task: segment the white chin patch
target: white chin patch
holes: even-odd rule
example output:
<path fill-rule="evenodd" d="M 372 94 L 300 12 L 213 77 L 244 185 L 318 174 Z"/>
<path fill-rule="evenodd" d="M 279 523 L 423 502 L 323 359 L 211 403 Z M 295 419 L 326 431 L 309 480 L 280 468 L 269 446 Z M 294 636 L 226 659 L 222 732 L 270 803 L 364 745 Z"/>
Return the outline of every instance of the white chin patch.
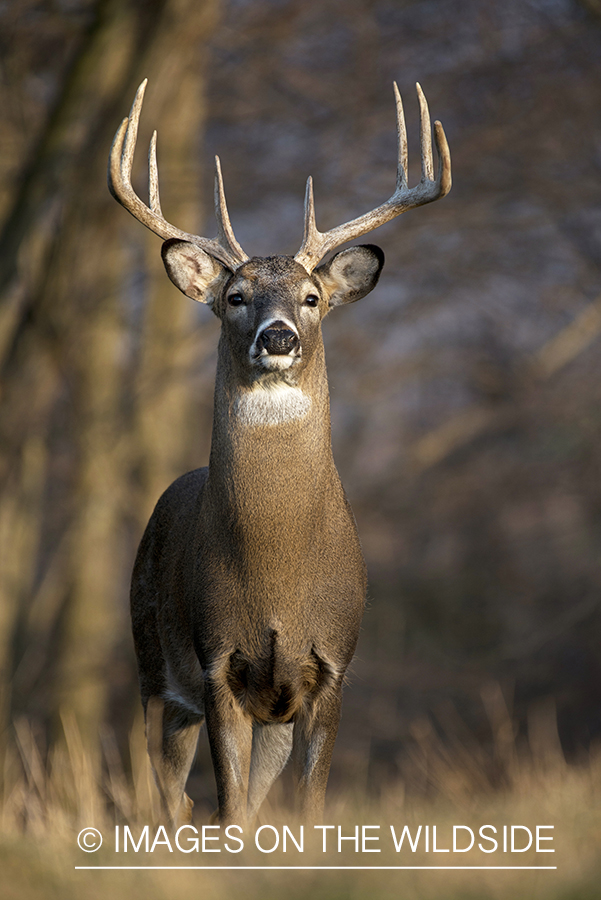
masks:
<path fill-rule="evenodd" d="M 283 384 L 278 384 L 271 386 L 258 385 L 252 389 L 241 392 L 234 402 L 234 413 L 242 424 L 246 426 L 272 426 L 279 425 L 304 418 L 311 409 L 311 398 L 298 388 Z M 282 359 L 292 359 L 287 356 Z"/>
<path fill-rule="evenodd" d="M 258 361 L 260 366 L 266 370 L 271 371 L 283 371 L 291 367 L 295 358 L 287 355 L 266 355 L 259 357 Z"/>

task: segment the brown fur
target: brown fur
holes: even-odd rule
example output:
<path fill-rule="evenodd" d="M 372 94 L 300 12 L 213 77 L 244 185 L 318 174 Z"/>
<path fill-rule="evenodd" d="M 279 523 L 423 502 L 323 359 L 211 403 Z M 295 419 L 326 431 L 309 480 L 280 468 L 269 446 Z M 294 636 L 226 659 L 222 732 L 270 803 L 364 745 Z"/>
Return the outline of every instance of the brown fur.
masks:
<path fill-rule="evenodd" d="M 202 718 L 206 720 L 217 784 L 220 820 L 241 824 L 254 813 L 291 751 L 296 775 L 299 813 L 306 819 L 319 821 L 339 718 L 343 677 L 355 649 L 364 605 L 366 574 L 355 523 L 331 455 L 329 401 L 320 321 L 333 305 L 358 299 L 374 287 L 384 260 L 378 248 L 351 248 L 311 275 L 287 256 L 250 260 L 233 273 L 192 244 L 169 240 L 162 254 L 170 277 L 187 295 L 208 300 L 223 323 L 218 355 L 212 444 L 209 467 L 184 474 L 161 496 L 142 540 L 133 575 L 131 608 L 143 703 L 163 730 L 161 753 L 154 744 L 150 753 L 168 820 L 178 823 L 191 816 L 191 801 L 183 794 Z M 262 323 L 276 319 L 292 324 L 300 339 L 301 352 L 288 369 L 270 371 L 251 361 L 249 351 Z M 276 424 L 240 420 L 237 403 L 252 390 L 267 390 L 266 403 L 276 402 L 275 390 L 288 402 L 290 387 L 311 400 L 307 412 Z"/>

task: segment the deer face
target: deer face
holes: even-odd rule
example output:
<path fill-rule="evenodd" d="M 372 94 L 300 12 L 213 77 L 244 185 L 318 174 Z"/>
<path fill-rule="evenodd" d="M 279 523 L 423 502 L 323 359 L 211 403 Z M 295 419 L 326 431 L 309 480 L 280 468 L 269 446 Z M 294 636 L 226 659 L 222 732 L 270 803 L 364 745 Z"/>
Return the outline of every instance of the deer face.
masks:
<path fill-rule="evenodd" d="M 176 240 L 163 244 L 163 258 L 169 277 L 187 296 L 208 304 L 222 321 L 223 333 L 237 366 L 253 381 L 279 373 L 288 384 L 294 383 L 311 358 L 320 340 L 320 322 L 333 306 L 355 301 L 369 293 L 377 283 L 384 260 L 383 252 L 374 246 L 353 247 L 338 254 L 311 274 L 291 257 L 280 256 L 250 259 L 233 272 L 194 244 Z"/>
<path fill-rule="evenodd" d="M 269 373 L 288 373 L 287 380 L 293 380 L 311 357 L 319 334 L 321 320 L 327 309 L 327 304 L 315 282 L 299 264 L 289 257 L 254 258 L 244 264 L 227 280 L 213 309 L 222 321 L 224 334 L 235 358 L 257 378 Z"/>

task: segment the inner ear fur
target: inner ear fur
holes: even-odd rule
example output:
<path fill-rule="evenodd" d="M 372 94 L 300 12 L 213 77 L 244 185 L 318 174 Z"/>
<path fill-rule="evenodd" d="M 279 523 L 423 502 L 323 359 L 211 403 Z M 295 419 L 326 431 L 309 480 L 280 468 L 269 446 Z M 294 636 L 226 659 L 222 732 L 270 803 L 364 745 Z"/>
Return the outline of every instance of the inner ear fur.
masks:
<path fill-rule="evenodd" d="M 373 290 L 377 283 L 384 264 L 384 253 L 380 248 L 374 245 L 359 245 L 344 250 L 336 254 L 332 259 L 318 267 L 314 273 L 319 279 L 328 297 L 330 308 L 359 300 Z"/>
<path fill-rule="evenodd" d="M 162 245 L 161 254 L 168 276 L 175 286 L 187 296 L 197 301 L 205 303 L 212 307 L 218 296 L 222 283 L 231 273 L 229 269 L 196 245 L 189 242 L 171 238 Z"/>

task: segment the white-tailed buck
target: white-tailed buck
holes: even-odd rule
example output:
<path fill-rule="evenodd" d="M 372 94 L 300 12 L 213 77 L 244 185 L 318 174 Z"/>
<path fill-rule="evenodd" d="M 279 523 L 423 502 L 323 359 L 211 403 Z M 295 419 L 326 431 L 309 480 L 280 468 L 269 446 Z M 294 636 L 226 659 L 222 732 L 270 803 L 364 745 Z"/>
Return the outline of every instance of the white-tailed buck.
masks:
<path fill-rule="evenodd" d="M 145 82 L 139 88 L 129 117 L 122 122 L 111 149 L 108 180 L 111 193 L 132 215 L 165 240 L 161 251 L 169 278 L 187 297 L 206 303 L 221 320 L 210 465 L 181 476 L 160 498 L 139 547 L 132 583 L 131 610 L 149 752 L 166 815 L 172 825 L 190 821 L 192 802 L 183 791 L 194 758 L 200 724 L 206 722 L 217 786 L 220 821 L 241 824 L 253 817 L 288 758 L 292 755 L 299 813 L 306 822 L 321 818 L 332 751 L 338 727 L 344 675 L 355 650 L 365 601 L 366 573 L 355 522 L 332 458 L 328 387 L 320 322 L 332 308 L 364 298 L 376 285 L 384 262 L 382 250 L 371 245 L 349 247 L 319 266 L 327 252 L 378 227 L 407 210 L 443 197 L 451 187 L 450 158 L 443 127 L 434 123 L 439 173 L 434 176 L 428 106 L 420 87 L 422 176 L 417 187 L 407 187 L 407 142 L 401 99 L 395 84 L 398 138 L 397 183 L 392 198 L 376 209 L 322 234 L 316 229 L 311 178 L 306 187 L 304 240 L 296 256 L 248 257 L 235 239 L 226 207 L 220 165 L 216 158 L 215 205 L 219 236 L 214 240 L 184 232 L 165 221 L 159 202 L 155 132 L 149 154 L 149 206 L 131 188 L 131 172 Z"/>

